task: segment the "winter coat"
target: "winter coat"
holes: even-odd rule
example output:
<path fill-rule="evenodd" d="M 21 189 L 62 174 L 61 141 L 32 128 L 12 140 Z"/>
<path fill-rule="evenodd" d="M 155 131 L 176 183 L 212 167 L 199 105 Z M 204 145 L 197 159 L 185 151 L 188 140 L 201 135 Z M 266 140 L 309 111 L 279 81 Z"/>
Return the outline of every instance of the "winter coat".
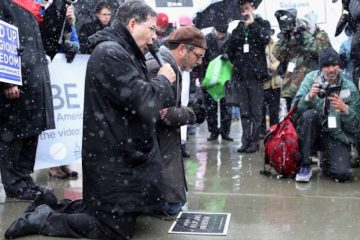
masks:
<path fill-rule="evenodd" d="M 10 6 L 9 5 L 9 0 L 0 0 L 0 20 L 1 20 L 13 25 L 17 23 L 16 22 L 14 14 Z"/>
<path fill-rule="evenodd" d="M 177 76 L 176 84 L 173 87 L 173 91 L 176 97 L 176 101 L 173 102 L 171 107 L 168 108 L 168 111 L 163 120 L 159 121 L 157 128 L 157 136 L 159 143 L 162 159 L 164 183 L 164 195 L 167 202 L 175 203 L 179 202 L 186 203 L 186 192 L 187 188 L 185 176 L 185 172 L 181 149 L 181 145 L 180 126 L 196 123 L 196 117 L 194 111 L 189 107 L 181 106 L 181 78 L 182 74 L 170 52 L 166 47 L 162 46 L 160 49 L 160 53 L 164 60 L 171 65 Z M 159 65 L 151 54 L 147 53 L 146 58 L 147 68 L 151 76 L 156 76 L 159 69 Z"/>
<path fill-rule="evenodd" d="M 337 85 L 341 85 L 341 90 L 339 95 L 342 99 L 349 107 L 348 114 L 337 111 L 332 107 L 330 107 L 328 116 L 336 116 L 337 128 L 329 128 L 330 135 L 336 140 L 348 145 L 357 143 L 355 136 L 358 136 L 360 132 L 360 96 L 358 91 L 353 83 L 347 79 L 343 73 L 341 73 Z M 312 100 L 306 100 L 306 95 L 310 92 L 311 88 L 314 83 L 320 83 L 323 81 L 320 76 L 321 71 L 317 70 L 318 71 L 313 71 L 307 74 L 300 86 L 295 98 L 301 96 L 296 113 L 299 116 L 308 109 L 315 109 L 326 121 L 326 116 L 323 115 L 324 103 L 325 100 L 318 97 L 316 97 Z"/>
<path fill-rule="evenodd" d="M 18 25 L 20 42 L 20 46 L 24 48 L 21 59 L 21 65 L 23 85 L 18 87 L 21 89 L 20 97 L 14 100 L 8 100 L 0 91 L 0 103 L 1 107 L 0 114 L 0 132 L 1 140 L 6 141 L 11 141 L 15 138 L 21 138 L 39 135 L 42 131 L 55 128 L 51 88 L 50 83 L 50 77 L 41 36 L 38 23 L 34 16 L 31 13 L 15 4 L 9 3 L 14 13 Z M 49 24 L 47 21 L 43 24 Z"/>
<path fill-rule="evenodd" d="M 298 89 L 306 74 L 314 70 L 318 67 L 317 61 L 319 52 L 324 49 L 331 47 L 331 44 L 328 35 L 323 31 L 318 30 L 314 35 L 305 30 L 303 30 L 298 33 L 296 38 L 291 40 L 283 36 L 282 35 L 273 50 L 274 55 L 281 63 L 280 68 L 282 68 L 279 73 L 284 79 L 283 83 L 282 96 L 285 97 L 294 97 Z M 295 68 L 289 72 L 289 64 L 291 61 Z"/>
<path fill-rule="evenodd" d="M 265 52 L 265 48 L 268 43 L 270 39 L 270 23 L 266 20 L 259 17 L 255 17 L 254 23 L 253 23 L 246 27 L 246 26 L 243 22 L 239 22 L 238 26 L 233 30 L 231 37 L 229 41 L 229 46 L 227 51 L 229 58 L 233 65 L 233 74 L 232 81 L 241 81 L 248 79 L 255 81 L 263 81 L 267 76 L 267 68 Z M 248 36 L 249 52 L 244 54 L 244 44 L 246 43 L 245 39 L 247 28 L 248 30 Z"/>
<path fill-rule="evenodd" d="M 84 23 L 80 28 L 78 35 L 79 36 L 80 46 L 80 52 L 83 54 L 90 54 L 91 52 L 86 48 L 87 44 L 88 38 L 97 32 L 103 29 L 108 26 L 106 26 L 102 25 L 98 19 L 96 17 L 96 20 L 89 22 Z"/>
<path fill-rule="evenodd" d="M 160 109 L 168 107 L 174 98 L 170 82 L 162 75 L 149 80 L 144 56 L 126 27 L 121 22 L 116 22 L 110 27 L 99 31 L 89 39 L 90 46 L 93 50 L 88 62 L 85 83 L 82 162 L 83 168 L 83 198 L 85 206 L 98 210 L 116 212 L 133 212 L 154 211 L 163 206 L 164 202 L 162 197 L 163 185 L 161 159 L 155 134 L 155 125 L 158 118 Z"/>
<path fill-rule="evenodd" d="M 263 86 L 264 90 L 273 89 L 277 89 L 281 87 L 282 79 L 279 75 L 277 70 L 280 63 L 274 56 L 273 54 L 273 50 L 275 45 L 275 41 L 271 38 L 270 41 L 266 47 L 265 51 L 268 70 L 268 78 L 264 81 L 264 85 Z"/>

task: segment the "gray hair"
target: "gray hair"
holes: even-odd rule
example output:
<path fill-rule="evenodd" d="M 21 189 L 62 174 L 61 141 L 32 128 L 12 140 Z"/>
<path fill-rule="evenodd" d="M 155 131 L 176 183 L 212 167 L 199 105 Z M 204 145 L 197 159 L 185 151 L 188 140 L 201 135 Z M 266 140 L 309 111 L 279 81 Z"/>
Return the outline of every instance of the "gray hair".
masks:
<path fill-rule="evenodd" d="M 142 0 L 129 0 L 120 5 L 116 13 L 115 20 L 120 22 L 126 25 L 132 19 L 134 19 L 139 23 L 147 21 L 147 17 L 149 16 L 156 17 L 157 13 L 148 5 Z"/>

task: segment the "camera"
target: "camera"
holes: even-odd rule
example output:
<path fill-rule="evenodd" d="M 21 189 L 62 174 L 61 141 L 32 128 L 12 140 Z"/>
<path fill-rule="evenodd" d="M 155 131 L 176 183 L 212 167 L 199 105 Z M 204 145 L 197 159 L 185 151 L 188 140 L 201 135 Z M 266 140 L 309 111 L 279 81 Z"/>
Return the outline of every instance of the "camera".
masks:
<path fill-rule="evenodd" d="M 293 31 L 296 29 L 296 25 L 297 11 L 296 9 L 289 9 L 285 10 L 278 10 L 275 12 L 275 16 L 277 19 L 279 26 L 281 32 L 285 34 L 286 33 Z"/>
<path fill-rule="evenodd" d="M 319 86 L 320 92 L 318 93 L 318 97 L 321 98 L 325 98 L 330 96 L 334 93 L 339 93 L 341 89 L 341 86 L 336 85 L 332 85 L 327 82 L 322 82 L 324 83 L 320 83 Z"/>

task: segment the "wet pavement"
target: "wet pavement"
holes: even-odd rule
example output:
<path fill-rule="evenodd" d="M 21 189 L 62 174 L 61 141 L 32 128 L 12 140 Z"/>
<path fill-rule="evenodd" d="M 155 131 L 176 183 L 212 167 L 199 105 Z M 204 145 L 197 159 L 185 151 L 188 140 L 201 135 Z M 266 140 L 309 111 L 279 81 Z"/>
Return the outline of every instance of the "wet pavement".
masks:
<path fill-rule="evenodd" d="M 185 161 L 189 190 L 188 203 L 182 210 L 187 211 L 212 212 L 231 212 L 231 218 L 227 236 L 200 236 L 167 234 L 172 222 L 148 216 L 140 217 L 137 224 L 134 240 L 160 240 L 164 239 L 183 240 L 211 239 L 215 240 L 222 239 L 250 240 L 257 239 L 352 239 L 360 239 L 360 192 L 359 169 L 354 169 L 354 180 L 349 183 L 337 183 L 323 175 L 315 164 L 311 182 L 307 184 L 298 184 L 292 179 L 284 179 L 268 178 L 258 173 L 263 167 L 263 148 L 256 154 L 238 154 L 236 151 L 240 144 L 241 131 L 239 122 L 233 122 L 231 136 L 235 138 L 235 142 L 226 142 L 219 140 L 210 143 L 206 141 L 208 134 L 205 124 L 198 128 L 196 134 L 189 137 L 187 147 L 191 154 L 190 158 Z M 57 196 L 61 198 L 81 198 L 81 172 L 78 180 L 57 180 L 49 179 L 46 170 L 35 171 L 34 177 L 37 183 L 53 187 Z M 24 209 L 28 203 L 4 197 L 4 191 L 0 187 L 0 239 L 4 239 L 3 235 L 6 229 L 10 224 Z M 31 237 L 25 237 L 20 239 L 64 239 L 45 237 L 36 235 Z M 72 165 L 73 169 L 81 171 L 81 163 Z"/>

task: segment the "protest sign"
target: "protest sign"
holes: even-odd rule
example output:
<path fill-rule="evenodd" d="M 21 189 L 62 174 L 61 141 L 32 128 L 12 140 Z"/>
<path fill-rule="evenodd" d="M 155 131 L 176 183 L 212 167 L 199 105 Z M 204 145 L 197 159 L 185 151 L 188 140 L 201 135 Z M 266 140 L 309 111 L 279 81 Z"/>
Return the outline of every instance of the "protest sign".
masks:
<path fill-rule="evenodd" d="M 229 226 L 231 214 L 229 213 L 216 213 L 194 212 L 180 212 L 175 221 L 171 227 L 168 233 L 185 234 L 208 235 L 226 235 Z"/>
<path fill-rule="evenodd" d="M 18 56 L 19 41 L 18 28 L 5 22 L 0 20 L 0 82 L 3 82 L 18 85 L 22 85 L 21 70 L 21 62 L 19 54 Z"/>
<path fill-rule="evenodd" d="M 36 157 L 35 169 L 45 168 L 64 165 L 73 163 L 77 160 L 81 160 L 82 137 L 83 115 L 84 91 L 86 68 L 89 55 L 77 55 L 71 64 L 67 63 L 64 54 L 57 54 L 49 66 L 50 74 L 56 125 L 56 129 L 44 131 L 39 137 L 39 140 Z"/>

